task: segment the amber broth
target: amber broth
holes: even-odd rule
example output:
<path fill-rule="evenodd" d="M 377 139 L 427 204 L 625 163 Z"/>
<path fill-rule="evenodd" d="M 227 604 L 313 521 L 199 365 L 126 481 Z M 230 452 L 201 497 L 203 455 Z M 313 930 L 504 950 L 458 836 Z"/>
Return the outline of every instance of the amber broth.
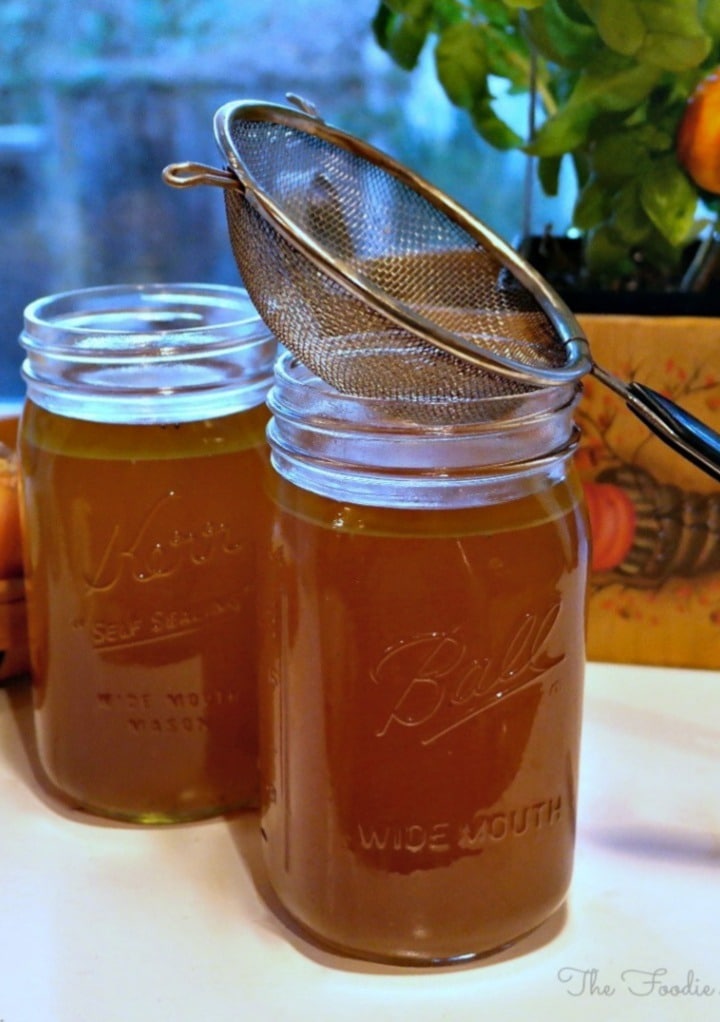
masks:
<path fill-rule="evenodd" d="M 503 505 L 481 509 L 430 511 L 374 509 L 336 503 L 279 481 L 269 571 L 263 581 L 264 647 L 261 688 L 262 819 L 268 870 L 281 902 L 306 932 L 335 949 L 384 961 L 443 962 L 487 953 L 534 929 L 564 901 L 572 866 L 584 648 L 584 610 L 587 545 L 577 482 L 573 479 Z"/>
<path fill-rule="evenodd" d="M 168 425 L 103 425 L 56 416 L 28 402 L 21 429 L 27 589 L 39 757 L 50 784 L 69 803 L 105 814 L 148 822 L 187 819 L 257 802 L 257 779 L 255 554 L 258 524 L 266 514 L 261 482 L 266 414 L 264 407 L 215 420 Z"/>

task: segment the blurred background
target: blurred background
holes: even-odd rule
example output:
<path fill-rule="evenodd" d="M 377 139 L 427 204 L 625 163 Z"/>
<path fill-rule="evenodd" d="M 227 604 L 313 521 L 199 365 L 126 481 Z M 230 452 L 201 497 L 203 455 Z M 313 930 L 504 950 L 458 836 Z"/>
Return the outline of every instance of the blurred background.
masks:
<path fill-rule="evenodd" d="M 572 195 L 550 203 L 534 193 L 531 213 L 523 204 L 527 164 L 520 154 L 493 151 L 476 136 L 465 114 L 452 107 L 437 83 L 430 56 L 412 76 L 397 69 L 375 43 L 371 27 L 376 0 L 67 0 L 3 0 L 0 10 L 0 348 L 0 399 L 21 398 L 19 334 L 24 306 L 36 297 L 71 289 L 109 283 L 191 281 L 239 284 L 227 237 L 222 196 L 217 188 L 178 191 L 163 184 L 160 173 L 167 163 L 189 159 L 221 165 L 212 130 L 212 115 L 221 104 L 241 97 L 281 102 L 289 91 L 312 100 L 326 121 L 359 135 L 403 161 L 460 201 L 511 241 L 550 222 L 561 232 L 566 227 Z M 525 135 L 526 101 L 507 96 L 503 111 Z"/>

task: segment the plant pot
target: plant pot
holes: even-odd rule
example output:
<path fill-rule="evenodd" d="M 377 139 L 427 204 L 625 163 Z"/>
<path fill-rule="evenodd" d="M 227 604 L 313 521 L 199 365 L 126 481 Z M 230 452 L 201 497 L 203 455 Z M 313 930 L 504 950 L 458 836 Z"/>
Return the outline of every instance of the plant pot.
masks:
<path fill-rule="evenodd" d="M 582 239 L 555 235 L 532 235 L 520 242 L 520 252 L 556 290 L 575 314 L 590 314 L 638 316 L 673 316 L 720 317 L 720 243 L 716 242 L 705 256 L 702 270 L 693 269 L 701 243 L 694 242 L 686 246 L 675 280 L 665 281 L 650 268 L 638 261 L 636 278 L 624 287 L 600 288 L 587 281 L 584 272 L 584 251 Z M 680 290 L 679 282 L 691 278 L 701 290 Z"/>
<path fill-rule="evenodd" d="M 593 538 L 593 564 L 588 611 L 588 656 L 595 660 L 709 668 L 720 668 L 720 485 L 662 443 L 624 405 L 623 400 L 593 377 L 588 377 L 577 417 L 583 432 L 578 460 L 587 498 Z M 720 318 L 672 316 L 578 315 L 597 363 L 626 381 L 636 379 L 662 392 L 715 429 L 720 431 Z"/>

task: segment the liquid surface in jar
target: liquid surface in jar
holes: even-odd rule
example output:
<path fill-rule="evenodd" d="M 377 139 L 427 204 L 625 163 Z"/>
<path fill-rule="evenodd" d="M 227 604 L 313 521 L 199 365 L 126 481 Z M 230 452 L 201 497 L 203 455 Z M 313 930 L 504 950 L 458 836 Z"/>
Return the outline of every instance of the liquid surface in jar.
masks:
<path fill-rule="evenodd" d="M 538 926 L 562 904 L 571 878 L 584 651 L 584 611 L 587 541 L 575 478 L 501 506 L 463 510 L 391 510 L 342 505 L 279 481 L 270 567 L 263 581 L 263 650 L 261 676 L 262 827 L 270 879 L 283 906 L 306 933 L 335 950 L 381 961 L 427 964 L 473 957 L 503 946 Z"/>
<path fill-rule="evenodd" d="M 126 425 L 89 423 L 57 416 L 29 402 L 24 410 L 20 436 L 29 625 L 39 759 L 53 790 L 69 804 L 116 817 L 145 822 L 173 822 L 249 805 L 257 802 L 256 595 L 256 532 L 266 510 L 261 484 L 264 458 L 265 407 L 214 420 L 166 425 Z"/>

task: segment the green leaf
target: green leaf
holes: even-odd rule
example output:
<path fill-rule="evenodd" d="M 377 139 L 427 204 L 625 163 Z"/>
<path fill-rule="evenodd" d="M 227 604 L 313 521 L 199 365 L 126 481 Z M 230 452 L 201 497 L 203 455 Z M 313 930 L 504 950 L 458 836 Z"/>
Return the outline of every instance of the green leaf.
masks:
<path fill-rule="evenodd" d="M 523 139 L 504 121 L 496 114 L 492 107 L 492 100 L 489 94 L 484 97 L 477 98 L 470 112 L 473 124 L 478 133 L 489 143 L 497 149 L 504 150 L 522 147 Z"/>
<path fill-rule="evenodd" d="M 581 76 L 571 98 L 572 103 L 594 105 L 598 110 L 615 111 L 622 111 L 631 109 L 646 98 L 660 78 L 660 72 L 654 68 L 638 65 L 635 61 L 610 53 L 601 53 L 589 65 L 586 73 Z"/>
<path fill-rule="evenodd" d="M 608 218 L 610 211 L 610 197 L 605 185 L 594 179 L 590 179 L 578 195 L 573 211 L 573 225 L 583 232 L 587 232 L 601 224 Z"/>
<path fill-rule="evenodd" d="M 570 156 L 579 188 L 583 188 L 589 181 L 591 177 L 591 170 L 589 158 L 587 152 L 581 149 L 573 152 Z"/>
<path fill-rule="evenodd" d="M 529 154 L 544 157 L 557 157 L 567 152 L 571 152 L 584 143 L 588 135 L 590 121 L 596 112 L 590 105 L 568 105 L 546 121 L 538 130 L 526 150 Z"/>
<path fill-rule="evenodd" d="M 535 155 L 550 156 L 574 149 L 586 140 L 591 122 L 600 112 L 629 110 L 645 99 L 659 79 L 661 71 L 644 65 L 638 65 L 630 59 L 606 52 L 597 56 L 577 79 L 575 87 L 563 108 L 541 126 L 528 151 Z"/>
<path fill-rule="evenodd" d="M 596 230 L 591 231 L 586 237 L 585 252 L 586 262 L 591 276 L 601 278 L 614 278 L 628 276 L 633 272 L 634 266 L 628 246 L 618 237 L 610 226 L 602 225 Z"/>
<path fill-rule="evenodd" d="M 598 179 L 608 184 L 617 183 L 635 176 L 642 171 L 648 160 L 647 149 L 640 132 L 617 132 L 601 135 L 594 146 L 591 158 L 594 173 Z"/>
<path fill-rule="evenodd" d="M 591 24 L 591 20 L 588 16 L 580 0 L 558 0 L 558 4 L 567 17 L 579 23 Z"/>
<path fill-rule="evenodd" d="M 707 35 L 701 34 L 689 37 L 682 37 L 667 33 L 652 32 L 647 34 L 645 43 L 638 49 L 635 55 L 637 59 L 662 69 L 677 72 L 698 66 L 708 56 L 713 42 Z"/>
<path fill-rule="evenodd" d="M 524 38 L 516 33 L 509 33 L 496 26 L 487 25 L 484 32 L 489 73 L 505 79 L 518 89 L 528 91 L 530 87 L 530 56 Z"/>
<path fill-rule="evenodd" d="M 389 30 L 394 17 L 393 13 L 389 6 L 382 0 L 380 0 L 371 24 L 374 37 L 379 46 L 383 49 L 387 51 Z"/>
<path fill-rule="evenodd" d="M 537 51 L 548 60 L 566 67 L 583 67 L 597 49 L 599 38 L 595 29 L 580 12 L 579 19 L 569 16 L 559 0 L 548 0 L 543 7 L 533 11 L 527 17 L 528 34 Z"/>
<path fill-rule="evenodd" d="M 683 72 L 678 72 L 666 79 L 666 95 L 665 120 L 671 119 L 676 125 L 678 109 L 671 109 L 672 105 L 683 107 L 698 84 L 710 69 L 706 65 Z"/>
<path fill-rule="evenodd" d="M 616 235 L 632 248 L 637 248 L 649 237 L 653 229 L 653 225 L 640 202 L 639 193 L 641 185 L 638 179 L 629 180 L 613 197 L 612 202 L 613 209 L 611 223 Z"/>
<path fill-rule="evenodd" d="M 668 152 L 674 148 L 676 128 L 680 114 L 679 110 L 669 121 L 669 131 L 661 119 L 643 124 L 636 129 L 635 134 L 639 144 L 651 153 Z"/>
<path fill-rule="evenodd" d="M 544 157 L 537 160 L 537 175 L 543 191 L 548 196 L 556 196 L 559 191 L 559 176 L 562 163 L 562 157 Z"/>
<path fill-rule="evenodd" d="M 436 31 L 441 31 L 449 25 L 462 21 L 466 18 L 466 8 L 462 0 L 433 0 L 432 6 L 433 22 Z"/>
<path fill-rule="evenodd" d="M 546 0 L 505 0 L 508 7 L 520 9 L 529 10 L 543 6 Z"/>
<path fill-rule="evenodd" d="M 697 66 L 708 56 L 713 43 L 702 22 L 697 0 L 581 0 L 583 9 L 595 24 L 606 46 L 612 51 L 668 71 L 680 71 Z"/>
<path fill-rule="evenodd" d="M 700 0 L 699 5 L 699 19 L 705 31 L 715 40 L 720 40 L 720 0 Z"/>
<path fill-rule="evenodd" d="M 699 9 L 698 0 L 631 0 L 637 8 L 646 24 L 648 31 L 688 38 L 701 35 L 703 30 Z M 601 4 L 607 0 L 600 0 Z"/>
<path fill-rule="evenodd" d="M 633 0 L 600 0 L 595 6 L 595 21 L 599 34 L 607 46 L 615 52 L 628 56 L 635 55 L 645 41 L 647 31 L 645 23 Z"/>
<path fill-rule="evenodd" d="M 672 246 L 685 244 L 692 234 L 697 204 L 697 195 L 689 180 L 680 168 L 672 155 L 652 163 L 643 177 L 640 189 L 640 200 L 643 208 L 657 229 Z"/>
<path fill-rule="evenodd" d="M 426 32 L 416 23 L 412 21 L 404 21 L 399 24 L 390 41 L 389 52 L 397 64 L 405 70 L 411 70 L 416 66 L 426 38 Z"/>
<path fill-rule="evenodd" d="M 435 48 L 435 60 L 438 79 L 452 103 L 466 109 L 471 109 L 477 97 L 487 94 L 487 82 L 488 64 L 484 31 L 481 27 L 468 23 L 457 23 L 444 30 L 440 36 Z"/>
<path fill-rule="evenodd" d="M 406 0 L 402 3 L 397 0 L 387 3 L 383 0 L 377 9 L 372 25 L 374 35 L 378 43 L 403 70 L 412 70 L 416 65 L 426 40 L 431 25 L 432 7 L 432 0 Z"/>
<path fill-rule="evenodd" d="M 500 27 L 507 27 L 516 23 L 518 17 L 517 12 L 512 9 L 502 0 L 472 0 L 472 5 L 473 9 L 484 16 L 488 23 Z"/>
<path fill-rule="evenodd" d="M 428 13 L 433 4 L 433 0 L 381 0 L 393 13 L 404 16 L 413 17 L 423 16 Z"/>

